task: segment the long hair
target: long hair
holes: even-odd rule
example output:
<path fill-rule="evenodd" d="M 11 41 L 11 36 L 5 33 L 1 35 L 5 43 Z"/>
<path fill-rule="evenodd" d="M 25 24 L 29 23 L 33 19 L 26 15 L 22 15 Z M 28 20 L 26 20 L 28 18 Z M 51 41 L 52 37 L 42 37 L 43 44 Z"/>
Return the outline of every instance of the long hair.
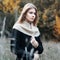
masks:
<path fill-rule="evenodd" d="M 29 10 L 33 8 L 36 10 L 36 15 L 35 13 L 36 16 L 34 21 L 33 22 L 34 27 L 36 24 L 37 26 L 38 20 L 38 16 L 39 18 L 37 11 L 37 9 L 35 5 L 31 3 L 27 3 L 23 8 L 23 9 L 19 17 L 17 22 L 22 23 L 26 18 L 25 17 L 27 16 L 25 16 L 28 11 Z"/>

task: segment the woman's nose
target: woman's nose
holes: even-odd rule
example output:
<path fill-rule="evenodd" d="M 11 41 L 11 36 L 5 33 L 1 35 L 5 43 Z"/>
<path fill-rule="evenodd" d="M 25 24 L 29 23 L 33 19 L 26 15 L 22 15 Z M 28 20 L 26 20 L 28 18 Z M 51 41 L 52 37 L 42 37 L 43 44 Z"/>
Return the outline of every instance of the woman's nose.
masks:
<path fill-rule="evenodd" d="M 32 16 L 33 17 L 35 17 L 34 13 Z"/>

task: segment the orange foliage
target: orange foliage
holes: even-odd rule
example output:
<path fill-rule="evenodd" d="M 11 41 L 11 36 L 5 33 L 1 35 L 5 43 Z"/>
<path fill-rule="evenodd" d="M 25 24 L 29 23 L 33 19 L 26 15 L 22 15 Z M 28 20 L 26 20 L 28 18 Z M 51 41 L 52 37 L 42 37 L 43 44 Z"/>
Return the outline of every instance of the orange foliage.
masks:
<path fill-rule="evenodd" d="M 3 0 L 2 2 L 4 6 L 3 5 L 3 10 L 5 13 L 9 11 L 11 13 L 13 13 L 15 9 L 18 9 L 19 8 L 18 4 L 20 3 L 20 0 Z"/>
<path fill-rule="evenodd" d="M 44 12 L 42 17 L 45 22 L 48 18 L 46 15 L 49 9 L 46 9 Z"/>
<path fill-rule="evenodd" d="M 43 21 L 44 19 L 46 22 L 47 18 L 46 14 L 43 14 L 42 19 L 43 17 Z"/>
<path fill-rule="evenodd" d="M 59 36 L 60 34 L 60 17 L 56 16 L 56 21 L 55 30 Z"/>

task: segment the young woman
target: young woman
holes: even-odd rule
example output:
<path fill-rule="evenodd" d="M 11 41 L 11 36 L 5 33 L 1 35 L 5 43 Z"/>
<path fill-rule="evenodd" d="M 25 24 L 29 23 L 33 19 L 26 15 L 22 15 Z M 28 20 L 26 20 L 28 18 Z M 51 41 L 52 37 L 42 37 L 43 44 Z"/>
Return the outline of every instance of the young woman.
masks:
<path fill-rule="evenodd" d="M 39 54 L 41 54 L 43 52 L 43 48 L 42 43 L 40 39 L 40 33 L 37 27 L 37 23 L 38 19 L 37 21 L 38 17 L 37 10 L 36 6 L 31 3 L 27 3 L 24 7 L 22 11 L 20 16 L 19 17 L 17 21 L 14 25 L 12 29 L 12 34 L 11 47 L 11 51 L 15 53 L 17 57 L 17 59 L 15 60 L 21 60 L 23 57 L 23 60 L 33 60 L 31 59 L 36 60 L 39 56 Z M 36 56 L 37 58 L 35 58 Z M 33 57 L 34 57 L 34 58 L 33 59 Z"/>

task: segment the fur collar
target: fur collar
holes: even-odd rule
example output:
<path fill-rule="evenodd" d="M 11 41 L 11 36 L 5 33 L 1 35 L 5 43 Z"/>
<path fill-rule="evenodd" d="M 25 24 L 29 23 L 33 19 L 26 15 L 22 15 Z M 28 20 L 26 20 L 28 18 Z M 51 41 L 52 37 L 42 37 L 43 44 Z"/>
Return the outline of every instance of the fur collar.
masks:
<path fill-rule="evenodd" d="M 13 29 L 17 29 L 19 31 L 24 33 L 25 34 L 32 36 L 39 36 L 40 34 L 38 29 L 35 25 L 34 27 L 33 24 L 29 24 L 29 23 L 25 21 L 22 23 L 15 23 L 13 27 Z"/>

